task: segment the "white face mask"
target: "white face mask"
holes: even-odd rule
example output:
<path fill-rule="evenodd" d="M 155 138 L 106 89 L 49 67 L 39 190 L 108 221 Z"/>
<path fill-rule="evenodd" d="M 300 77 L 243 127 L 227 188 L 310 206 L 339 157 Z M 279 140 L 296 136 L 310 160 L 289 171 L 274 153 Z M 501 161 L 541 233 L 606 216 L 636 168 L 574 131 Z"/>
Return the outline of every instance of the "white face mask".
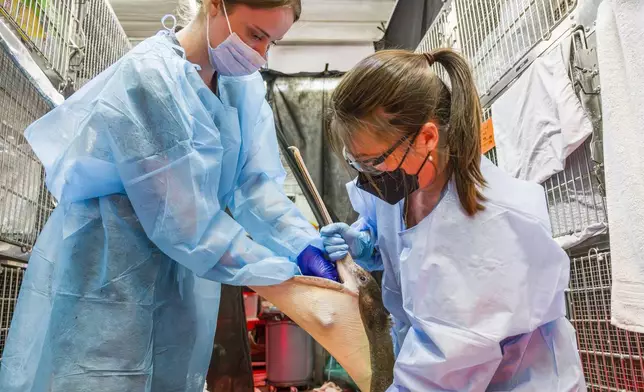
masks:
<path fill-rule="evenodd" d="M 209 33 L 209 27 L 210 21 L 206 20 L 206 27 L 208 47 L 210 64 L 218 73 L 224 76 L 243 76 L 252 74 L 257 71 L 266 64 L 266 60 L 259 54 L 245 43 L 237 34 L 232 31 L 224 3 L 222 0 L 222 5 L 230 33 L 227 39 L 215 48 L 211 47 Z"/>

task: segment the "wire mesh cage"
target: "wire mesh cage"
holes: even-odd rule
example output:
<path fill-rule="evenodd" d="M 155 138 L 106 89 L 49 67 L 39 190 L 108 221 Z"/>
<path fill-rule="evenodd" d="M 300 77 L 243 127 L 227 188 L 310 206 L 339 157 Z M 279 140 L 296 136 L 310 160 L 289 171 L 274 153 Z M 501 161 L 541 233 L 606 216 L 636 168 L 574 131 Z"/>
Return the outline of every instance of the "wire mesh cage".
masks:
<path fill-rule="evenodd" d="M 487 95 L 492 87 L 507 73 L 521 63 L 525 56 L 539 43 L 550 38 L 553 31 L 564 19 L 570 15 L 577 5 L 577 0 L 449 0 L 445 5 L 428 30 L 426 35 L 418 47 L 418 51 L 427 51 L 441 47 L 454 47 L 459 49 L 472 65 L 480 96 Z M 441 70 L 437 70 L 440 76 L 444 76 Z"/>
<path fill-rule="evenodd" d="M 580 233 L 590 226 L 607 221 L 605 199 L 601 194 L 598 181 L 593 172 L 593 164 L 590 158 L 590 141 L 588 141 L 567 159 L 565 170 L 554 175 L 543 184 L 546 190 L 548 205 L 553 233 L 555 237 Z"/>
<path fill-rule="evenodd" d="M 0 240 L 16 245 L 29 248 L 33 245 L 53 207 L 53 201 L 44 185 L 44 170 L 23 135 L 24 130 L 34 121 L 48 112 L 52 108 L 10 56 L 0 44 L 0 105 L 3 109 L 0 113 Z"/>
<path fill-rule="evenodd" d="M 593 392 L 608 391 L 630 391 L 635 392 L 644 391 L 644 335 L 623 330 L 611 325 L 611 255 L 606 244 L 572 256 L 571 261 L 571 272 L 570 287 L 567 294 L 569 317 L 576 330 L 580 355 L 589 390 Z"/>
<path fill-rule="evenodd" d="M 460 48 L 472 65 L 480 95 L 485 104 L 484 119 L 491 118 L 490 106 L 495 97 L 541 53 L 543 49 L 533 50 L 543 40 L 553 42 L 566 36 L 564 29 L 574 29 L 574 25 L 557 27 L 577 6 L 577 0 L 454 0 L 448 6 L 451 13 L 456 13 L 458 38 L 451 46 Z M 575 253 L 579 247 L 573 248 L 571 259 L 571 281 L 567 294 L 568 316 L 576 329 L 580 355 L 582 359 L 583 368 L 590 391 L 644 391 L 644 336 L 619 329 L 610 324 L 611 257 L 607 239 L 600 239 L 602 246 Z M 594 138 L 590 138 L 568 158 L 564 169 L 543 183 L 545 190 L 554 237 L 578 234 L 592 226 L 607 224 L 606 204 L 591 147 Z M 437 18 L 421 45 L 423 51 L 443 45 L 435 31 L 445 31 L 446 18 Z M 589 113 L 591 120 L 601 122 L 601 113 Z M 486 155 L 496 163 L 496 148 Z M 592 241 L 599 243 L 596 236 Z M 554 32 L 557 38 L 549 36 Z M 488 94 L 492 88 L 495 94 Z"/>
<path fill-rule="evenodd" d="M 472 65 L 480 94 L 487 93 L 493 85 L 499 81 L 503 75 L 511 69 L 538 43 L 549 38 L 554 28 L 572 12 L 578 0 L 454 0 L 459 24 L 459 40 L 461 49 Z"/>
<path fill-rule="evenodd" d="M 510 70 L 522 63 L 525 67 L 526 54 L 539 42 L 549 39 L 549 33 L 576 8 L 577 0 L 453 0 L 447 2 L 419 46 L 418 51 L 426 51 L 443 46 L 458 47 L 471 64 L 481 97 Z M 595 172 L 595 166 L 591 157 L 588 141 L 567 159 L 565 170 L 544 182 L 554 237 L 559 237 L 581 233 L 589 227 L 606 223 L 606 207 Z M 485 155 L 498 165 L 497 151 L 495 147 Z M 484 111 L 484 120 L 489 119 L 491 115 L 490 106 L 492 101 L 488 99 Z"/>
<path fill-rule="evenodd" d="M 27 249 L 32 247 L 54 207 L 54 200 L 45 187 L 44 170 L 23 135 L 24 131 L 29 125 L 53 108 L 43 96 L 11 55 L 0 42 L 0 105 L 3 109 L 0 113 L 0 240 Z M 62 80 L 72 79 L 76 89 L 118 60 L 131 46 L 112 9 L 105 0 L 90 0 L 82 4 L 82 8 L 75 8 L 77 3 L 72 0 L 30 0 L 24 1 L 0 0 L 4 16 L 10 16 L 12 22 L 28 45 L 40 55 L 41 65 L 52 68 Z M 0 261 L 0 361 L 24 273 L 25 265 Z M 72 37 L 83 37 L 82 47 L 70 44 Z M 74 18 L 81 14 L 85 16 L 79 25 Z M 73 56 L 69 47 L 75 47 L 77 51 Z"/>
<path fill-rule="evenodd" d="M 452 11 L 451 3 L 446 3 L 441 9 L 416 50 L 417 53 L 426 53 L 439 48 L 452 48 L 457 44 L 456 37 L 456 22 L 454 19 L 455 15 Z M 443 81 L 449 80 L 443 67 L 435 65 L 432 68 Z"/>
<path fill-rule="evenodd" d="M 131 49 L 131 45 L 112 8 L 106 0 L 87 0 L 82 11 L 81 32 L 80 36 L 84 39 L 84 47 L 79 53 L 72 56 L 72 62 L 71 66 L 74 71 L 74 86 L 77 90 L 90 80 L 113 64 Z"/>
<path fill-rule="evenodd" d="M 438 15 L 428 30 L 425 36 L 419 45 L 416 51 L 419 52 L 428 52 L 436 48 L 445 47 L 452 47 L 454 43 L 452 39 L 451 40 L 452 34 L 448 25 L 451 9 L 450 5 L 446 5 L 440 10 Z"/>
<path fill-rule="evenodd" d="M 0 14 L 11 22 L 31 49 L 35 50 L 40 56 L 44 62 L 44 66 L 58 74 L 60 80 L 67 80 L 72 36 L 77 24 L 77 2 L 73 0 L 0 0 Z"/>
<path fill-rule="evenodd" d="M 2 359 L 2 355 L 6 342 L 10 325 L 17 300 L 19 291 L 24 275 L 26 265 L 18 263 L 11 263 L 4 261 L 0 261 L 0 362 Z"/>
<path fill-rule="evenodd" d="M 590 147 L 590 139 L 566 159 L 565 169 L 551 177 L 542 184 L 544 186 L 553 234 L 554 238 L 581 233 L 589 227 L 607 222 L 607 214 L 605 198 L 600 190 L 600 183 L 595 175 L 594 164 L 591 158 Z M 493 163 L 498 164 L 496 148 L 492 148 L 486 155 Z M 491 111 L 489 107 L 484 109 L 484 119 L 486 120 L 491 117 Z"/>
<path fill-rule="evenodd" d="M 458 50 L 459 43 L 458 40 L 458 23 L 454 11 L 453 4 L 451 1 L 445 3 L 441 10 L 421 41 L 416 51 L 418 53 L 430 52 L 439 48 L 453 48 Z M 438 65 L 434 65 L 433 68 L 437 75 L 444 81 L 449 82 L 448 76 L 444 68 Z M 498 164 L 496 150 L 496 148 L 493 148 L 484 155 L 495 164 Z M 487 107 L 483 109 L 483 120 L 485 121 L 491 118 L 491 108 Z"/>

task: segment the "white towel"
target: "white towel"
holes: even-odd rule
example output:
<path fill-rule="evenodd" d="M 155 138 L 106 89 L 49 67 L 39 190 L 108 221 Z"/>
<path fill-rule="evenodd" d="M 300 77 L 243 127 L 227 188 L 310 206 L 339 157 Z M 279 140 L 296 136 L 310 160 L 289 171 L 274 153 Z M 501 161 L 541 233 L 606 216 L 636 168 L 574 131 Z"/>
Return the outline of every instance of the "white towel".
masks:
<path fill-rule="evenodd" d="M 573 89 L 568 73 L 561 46 L 558 46 L 546 55 L 536 60 L 524 73 L 492 106 L 492 116 L 499 163 L 500 167 L 517 178 L 541 183 L 554 174 L 564 169 L 565 159 L 581 145 L 592 132 L 592 125 Z"/>
<path fill-rule="evenodd" d="M 604 234 L 608 233 L 608 226 L 603 221 L 598 223 L 594 223 L 587 226 L 580 232 L 575 233 L 561 236 L 555 238 L 555 240 L 563 250 L 568 250 L 580 244 L 593 237 Z"/>
<path fill-rule="evenodd" d="M 605 166 L 613 282 L 612 291 L 612 323 L 618 327 L 631 331 L 644 333 L 644 131 L 644 10 L 644 2 L 640 0 L 604 0 L 599 9 L 597 26 L 598 54 L 603 108 Z"/>

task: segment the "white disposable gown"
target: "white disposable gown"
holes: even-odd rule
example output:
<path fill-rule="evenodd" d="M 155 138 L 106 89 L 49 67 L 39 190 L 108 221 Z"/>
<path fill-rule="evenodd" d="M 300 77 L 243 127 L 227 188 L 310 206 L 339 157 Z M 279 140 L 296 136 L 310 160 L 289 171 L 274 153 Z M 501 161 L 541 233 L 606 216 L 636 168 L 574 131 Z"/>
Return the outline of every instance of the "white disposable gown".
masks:
<path fill-rule="evenodd" d="M 393 206 L 359 189 L 352 182 L 347 185 L 352 204 L 361 217 L 353 226 L 361 230 L 370 230 L 375 240 L 377 250 L 375 258 L 356 261 L 369 270 L 384 269 L 382 288 L 384 303 L 394 318 L 393 334 L 396 356 L 394 383 L 387 392 L 454 391 L 462 392 L 499 391 L 577 392 L 586 390 L 576 343 L 575 332 L 565 315 L 564 291 L 569 281 L 569 259 L 552 238 L 543 188 L 539 185 L 514 179 L 483 157 L 482 170 L 488 185 L 484 192 L 486 209 L 472 218 L 467 216 L 460 204 L 454 182 L 450 182 L 442 199 L 433 211 L 415 227 L 406 230 L 402 214 L 403 202 Z"/>
<path fill-rule="evenodd" d="M 265 88 L 260 74 L 239 78 L 219 77 L 219 99 L 204 83 L 172 34 L 164 32 L 142 43 L 57 108 L 29 127 L 25 135 L 46 169 L 48 187 L 59 202 L 35 246 L 22 287 L 0 370 L 0 392 L 155 391 L 202 391 L 211 353 L 217 318 L 221 283 L 240 285 L 265 285 L 279 283 L 300 272 L 295 262 L 300 251 L 319 238 L 317 233 L 281 191 L 285 174 L 279 158 L 272 113 L 264 98 Z M 224 212 L 228 207 L 235 219 Z"/>

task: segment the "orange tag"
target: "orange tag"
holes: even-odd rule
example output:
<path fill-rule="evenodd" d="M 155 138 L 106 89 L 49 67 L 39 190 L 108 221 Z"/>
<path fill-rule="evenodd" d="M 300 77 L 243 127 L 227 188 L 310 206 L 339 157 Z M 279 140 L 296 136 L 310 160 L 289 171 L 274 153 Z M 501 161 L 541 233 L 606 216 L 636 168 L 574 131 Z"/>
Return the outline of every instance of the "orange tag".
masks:
<path fill-rule="evenodd" d="M 492 117 L 482 124 L 481 129 L 481 145 L 482 155 L 488 152 L 495 147 L 494 131 L 493 128 Z"/>

